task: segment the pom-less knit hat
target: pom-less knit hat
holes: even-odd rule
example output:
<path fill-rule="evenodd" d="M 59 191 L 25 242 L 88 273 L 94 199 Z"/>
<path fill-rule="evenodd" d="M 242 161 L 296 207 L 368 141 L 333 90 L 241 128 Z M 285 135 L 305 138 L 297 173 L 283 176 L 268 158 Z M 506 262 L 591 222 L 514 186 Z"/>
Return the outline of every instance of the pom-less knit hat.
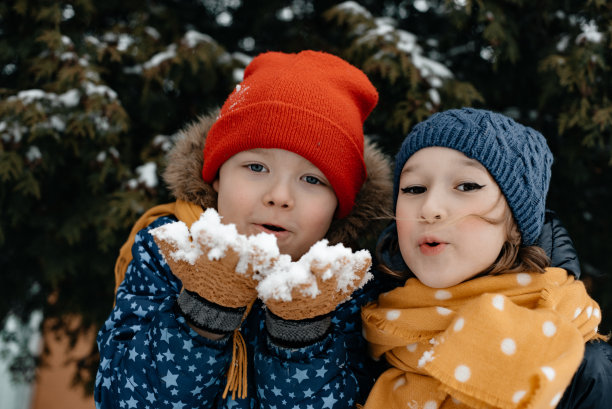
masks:
<path fill-rule="evenodd" d="M 399 190 L 399 178 L 405 163 L 414 153 L 423 148 L 435 146 L 452 148 L 479 162 L 487 169 L 499 186 L 507 201 L 521 234 L 524 245 L 533 245 L 537 240 L 543 225 L 545 213 L 545 201 L 549 186 L 553 157 L 542 134 L 529 127 L 524 126 L 501 114 L 479 109 L 464 108 L 437 113 L 415 126 L 404 141 L 396 158 L 394 177 L 394 198 L 396 203 Z"/>
<path fill-rule="evenodd" d="M 204 151 L 203 179 L 209 183 L 214 180 L 221 165 L 232 156 L 242 151 L 258 148 L 279 148 L 301 155 L 320 169 L 329 181 L 337 197 L 339 204 L 336 215 L 340 218 L 348 215 L 353 206 L 355 197 L 366 178 L 366 170 L 363 158 L 364 143 L 363 123 L 378 101 L 377 91 L 363 72 L 338 57 L 322 52 L 304 51 L 297 54 L 270 52 L 259 55 L 246 67 L 243 80 L 225 102 L 215 123 L 207 135 Z"/>

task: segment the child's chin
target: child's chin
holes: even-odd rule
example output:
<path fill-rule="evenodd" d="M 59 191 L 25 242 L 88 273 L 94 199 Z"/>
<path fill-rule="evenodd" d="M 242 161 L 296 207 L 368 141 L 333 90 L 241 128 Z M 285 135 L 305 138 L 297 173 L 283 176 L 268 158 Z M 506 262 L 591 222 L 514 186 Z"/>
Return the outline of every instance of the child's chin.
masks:
<path fill-rule="evenodd" d="M 428 287 L 435 289 L 442 289 L 447 288 L 453 286 L 457 284 L 462 281 L 450 278 L 440 277 L 439 271 L 434 272 L 422 272 L 419 274 L 414 273 L 420 282 Z"/>

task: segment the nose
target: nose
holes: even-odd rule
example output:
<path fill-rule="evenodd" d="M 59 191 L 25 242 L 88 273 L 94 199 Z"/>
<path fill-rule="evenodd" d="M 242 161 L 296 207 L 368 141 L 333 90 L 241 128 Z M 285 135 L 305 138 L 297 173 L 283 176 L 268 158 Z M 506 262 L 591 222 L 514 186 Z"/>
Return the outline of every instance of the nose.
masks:
<path fill-rule="evenodd" d="M 446 207 L 444 205 L 445 202 L 442 194 L 432 189 L 430 189 L 427 193 L 422 204 L 420 215 L 420 219 L 426 222 L 431 223 L 435 222 L 435 221 L 444 219 L 447 215 Z"/>
<path fill-rule="evenodd" d="M 277 180 L 271 182 L 262 198 L 264 205 L 270 207 L 279 207 L 283 209 L 291 209 L 294 205 L 294 196 L 289 181 L 276 179 Z"/>

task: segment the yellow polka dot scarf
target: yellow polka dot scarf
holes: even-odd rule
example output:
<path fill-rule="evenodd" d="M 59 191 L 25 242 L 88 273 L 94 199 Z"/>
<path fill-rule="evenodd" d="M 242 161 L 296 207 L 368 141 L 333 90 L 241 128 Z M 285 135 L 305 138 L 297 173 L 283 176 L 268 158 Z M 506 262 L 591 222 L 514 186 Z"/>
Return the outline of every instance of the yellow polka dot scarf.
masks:
<path fill-rule="evenodd" d="M 550 268 L 544 273 L 516 273 L 479 277 L 446 289 L 431 289 L 414 278 L 407 280 L 405 285 L 380 296 L 378 302 L 367 305 L 362 312 L 365 336 L 375 359 L 384 355 L 392 367 L 380 376 L 368 397 L 365 408 L 447 409 L 452 408 L 555 408 L 583 358 L 585 341 L 606 338 L 596 333 L 601 317 L 599 306 L 587 293 L 582 282 L 576 280 L 563 269 Z"/>

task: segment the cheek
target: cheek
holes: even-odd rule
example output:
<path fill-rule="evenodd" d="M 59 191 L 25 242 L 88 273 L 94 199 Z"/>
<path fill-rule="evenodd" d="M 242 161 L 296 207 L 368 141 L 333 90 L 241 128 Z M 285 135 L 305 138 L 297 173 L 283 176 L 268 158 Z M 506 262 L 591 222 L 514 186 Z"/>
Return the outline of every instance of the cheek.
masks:
<path fill-rule="evenodd" d="M 409 221 L 398 218 L 396 220 L 397 229 L 398 243 L 401 249 L 406 249 L 411 241 L 411 235 L 413 230 L 411 225 Z"/>
<path fill-rule="evenodd" d="M 480 266 L 482 270 L 489 267 L 495 262 L 506 240 L 506 228 L 503 223 L 493 224 L 488 223 L 482 220 L 466 220 L 462 227 L 462 231 L 466 233 L 464 237 L 464 243 L 473 251 L 475 259 L 478 259 L 482 265 Z"/>
<path fill-rule="evenodd" d="M 402 206 L 398 200 L 395 217 L 396 221 L 398 237 L 398 241 L 400 245 L 408 241 L 409 236 L 412 229 L 410 212 L 407 206 Z"/>
<path fill-rule="evenodd" d="M 501 223 L 493 224 L 483 220 L 476 216 L 472 217 L 468 217 L 461 221 L 459 227 L 460 230 L 479 242 L 484 243 L 503 243 L 505 240 L 505 226 Z"/>
<path fill-rule="evenodd" d="M 311 226 L 312 229 L 320 232 L 321 238 L 326 234 L 332 222 L 336 209 L 336 201 L 329 199 L 320 202 L 312 207 L 311 211 L 307 212 L 303 220 L 306 224 Z"/>
<path fill-rule="evenodd" d="M 329 225 L 331 222 L 336 212 L 338 204 L 338 201 L 334 192 L 330 189 L 320 189 L 314 193 L 312 192 L 300 192 L 300 196 L 296 196 L 296 203 L 305 204 L 305 207 L 297 206 L 303 209 L 307 209 L 306 213 L 312 221 L 316 220 L 320 223 Z"/>
<path fill-rule="evenodd" d="M 244 218 L 247 212 L 247 209 L 251 209 L 253 207 L 247 196 L 240 192 L 245 192 L 237 186 L 229 186 L 226 184 L 220 184 L 217 199 L 217 211 L 222 218 L 222 222 L 225 224 L 235 224 L 239 232 L 243 234 L 241 222 Z"/>

